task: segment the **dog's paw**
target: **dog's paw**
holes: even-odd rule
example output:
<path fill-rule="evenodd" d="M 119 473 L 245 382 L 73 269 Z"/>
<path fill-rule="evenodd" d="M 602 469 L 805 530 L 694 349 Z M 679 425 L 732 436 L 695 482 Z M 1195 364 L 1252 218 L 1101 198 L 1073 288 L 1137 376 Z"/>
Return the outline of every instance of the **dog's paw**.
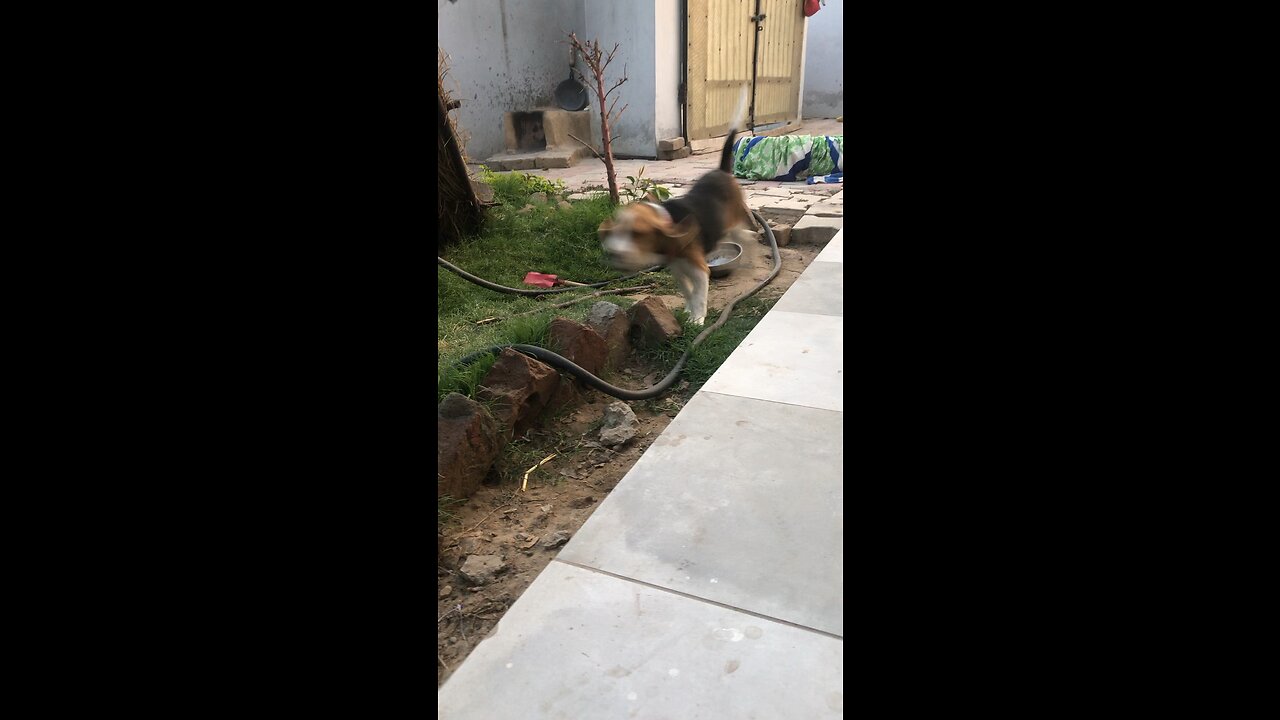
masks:
<path fill-rule="evenodd" d="M 704 325 L 705 317 L 699 317 L 691 319 L 691 322 L 693 325 L 700 326 Z"/>

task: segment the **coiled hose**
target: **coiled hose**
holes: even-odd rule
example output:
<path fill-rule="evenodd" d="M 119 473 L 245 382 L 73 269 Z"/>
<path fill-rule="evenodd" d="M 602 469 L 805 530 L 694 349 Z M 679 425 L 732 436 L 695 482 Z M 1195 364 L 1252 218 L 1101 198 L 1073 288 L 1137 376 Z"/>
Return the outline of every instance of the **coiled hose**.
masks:
<path fill-rule="evenodd" d="M 544 348 L 520 344 L 497 345 L 469 354 L 456 362 L 454 366 L 465 365 L 506 348 L 511 348 L 573 375 L 594 389 L 624 400 L 643 400 L 657 397 L 667 392 L 675 382 L 694 349 L 707 337 L 726 323 L 734 306 L 757 292 L 774 279 L 781 269 L 781 260 L 775 236 L 761 215 L 753 209 L 752 214 L 765 232 L 770 244 L 774 267 L 768 276 L 753 288 L 731 301 L 720 314 L 716 322 L 698 335 L 672 369 L 663 379 L 650 388 L 643 390 L 632 390 L 611 385 L 566 358 Z M 441 259 L 440 264 L 463 275 L 474 282 L 481 279 L 461 273 Z M 490 285 L 485 280 L 476 284 Z"/>

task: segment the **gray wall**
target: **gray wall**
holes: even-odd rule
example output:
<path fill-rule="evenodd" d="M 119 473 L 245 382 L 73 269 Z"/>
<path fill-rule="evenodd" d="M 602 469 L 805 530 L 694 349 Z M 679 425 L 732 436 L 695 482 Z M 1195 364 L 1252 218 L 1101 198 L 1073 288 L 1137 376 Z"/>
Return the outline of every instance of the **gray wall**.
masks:
<path fill-rule="evenodd" d="M 574 31 L 583 42 L 598 38 L 605 53 L 618 42 L 619 51 L 606 73 L 606 89 L 623 76 L 624 66 L 629 80 L 610 97 L 620 97 L 616 108 L 629 105 L 613 129 L 615 154 L 655 158 L 658 140 L 680 136 L 680 108 L 678 102 L 682 22 L 679 0 L 456 0 L 438 0 L 438 45 L 449 55 L 450 71 L 444 83 L 454 99 L 462 100 L 461 108 L 452 113 L 464 134 L 471 135 L 466 147 L 469 162 L 481 162 L 504 151 L 502 113 L 554 106 L 554 88 L 568 76 L 569 48 L 562 43 L 566 31 Z M 600 132 L 599 103 L 592 91 L 588 107 L 592 115 L 592 142 L 599 148 Z"/>
<path fill-rule="evenodd" d="M 451 113 L 463 132 L 471 134 L 466 149 L 469 162 L 480 162 L 504 151 L 502 121 L 504 112 L 554 105 L 554 88 L 568 76 L 569 60 L 566 31 L 576 31 L 581 39 L 584 33 L 583 0 L 438 0 L 438 44 L 449 56 L 449 73 L 444 83 L 454 99 L 461 100 L 461 107 Z"/>
<path fill-rule="evenodd" d="M 653 0 L 624 2 L 617 0 L 584 0 L 587 38 L 598 39 L 606 54 L 616 42 L 620 46 L 617 55 L 606 71 L 606 90 L 621 77 L 625 68 L 628 80 L 615 94 L 621 96 L 617 104 L 618 109 L 629 106 L 612 128 L 614 155 L 656 156 L 655 102 L 656 94 L 655 30 L 656 10 Z M 599 108 L 593 94 L 593 138 L 599 139 Z"/>
<path fill-rule="evenodd" d="M 803 81 L 802 114 L 806 118 L 832 118 L 844 114 L 843 99 L 843 45 L 844 33 L 843 0 L 828 0 L 826 5 L 807 20 L 805 58 Z"/>

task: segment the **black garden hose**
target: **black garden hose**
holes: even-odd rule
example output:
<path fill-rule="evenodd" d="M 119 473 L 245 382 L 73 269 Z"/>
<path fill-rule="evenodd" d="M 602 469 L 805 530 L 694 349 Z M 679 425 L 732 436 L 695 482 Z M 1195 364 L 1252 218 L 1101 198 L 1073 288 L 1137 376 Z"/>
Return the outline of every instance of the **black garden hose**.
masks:
<path fill-rule="evenodd" d="M 466 272 L 448 262 L 442 258 L 438 257 L 438 264 L 465 279 L 473 283 L 492 290 L 509 294 L 526 295 L 540 295 L 570 291 L 583 287 L 601 287 L 605 285 L 636 277 L 644 273 L 651 272 L 661 269 L 660 265 L 630 275 L 590 284 L 580 284 L 560 288 L 537 290 L 518 289 L 498 285 Z"/>
<path fill-rule="evenodd" d="M 469 364 L 489 354 L 499 352 L 503 349 L 510 348 L 570 373 L 594 389 L 624 400 L 643 400 L 657 397 L 665 393 L 675 382 L 693 350 L 707 337 L 726 323 L 734 306 L 757 292 L 774 279 L 781 269 L 780 253 L 773 233 L 759 212 L 751 211 L 757 222 L 763 228 L 770 243 L 774 267 L 770 274 L 755 287 L 731 301 L 720 314 L 716 322 L 701 332 L 686 350 L 674 367 L 659 383 L 645 390 L 632 390 L 611 385 L 567 359 L 549 350 L 535 346 L 519 344 L 496 345 L 467 355 L 456 362 L 454 366 Z"/>

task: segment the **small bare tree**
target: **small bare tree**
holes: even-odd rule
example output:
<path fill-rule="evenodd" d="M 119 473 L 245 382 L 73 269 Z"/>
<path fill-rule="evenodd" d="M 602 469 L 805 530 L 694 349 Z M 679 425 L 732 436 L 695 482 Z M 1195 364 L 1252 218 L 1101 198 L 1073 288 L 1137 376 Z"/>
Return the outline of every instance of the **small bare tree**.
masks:
<path fill-rule="evenodd" d="M 611 51 L 604 53 L 598 39 L 584 43 L 577 38 L 575 33 L 569 32 L 569 43 L 582 57 L 592 75 L 590 80 L 579 71 L 575 71 L 586 85 L 592 87 L 600 104 L 603 158 L 606 168 L 609 191 L 612 202 L 616 205 L 620 203 L 619 193 L 613 161 L 611 127 L 621 116 L 628 105 L 624 104 L 615 115 L 614 111 L 618 98 L 606 107 L 607 99 L 616 89 L 628 80 L 625 63 L 622 78 L 605 91 L 605 70 L 613 60 L 620 46 L 616 43 Z"/>

